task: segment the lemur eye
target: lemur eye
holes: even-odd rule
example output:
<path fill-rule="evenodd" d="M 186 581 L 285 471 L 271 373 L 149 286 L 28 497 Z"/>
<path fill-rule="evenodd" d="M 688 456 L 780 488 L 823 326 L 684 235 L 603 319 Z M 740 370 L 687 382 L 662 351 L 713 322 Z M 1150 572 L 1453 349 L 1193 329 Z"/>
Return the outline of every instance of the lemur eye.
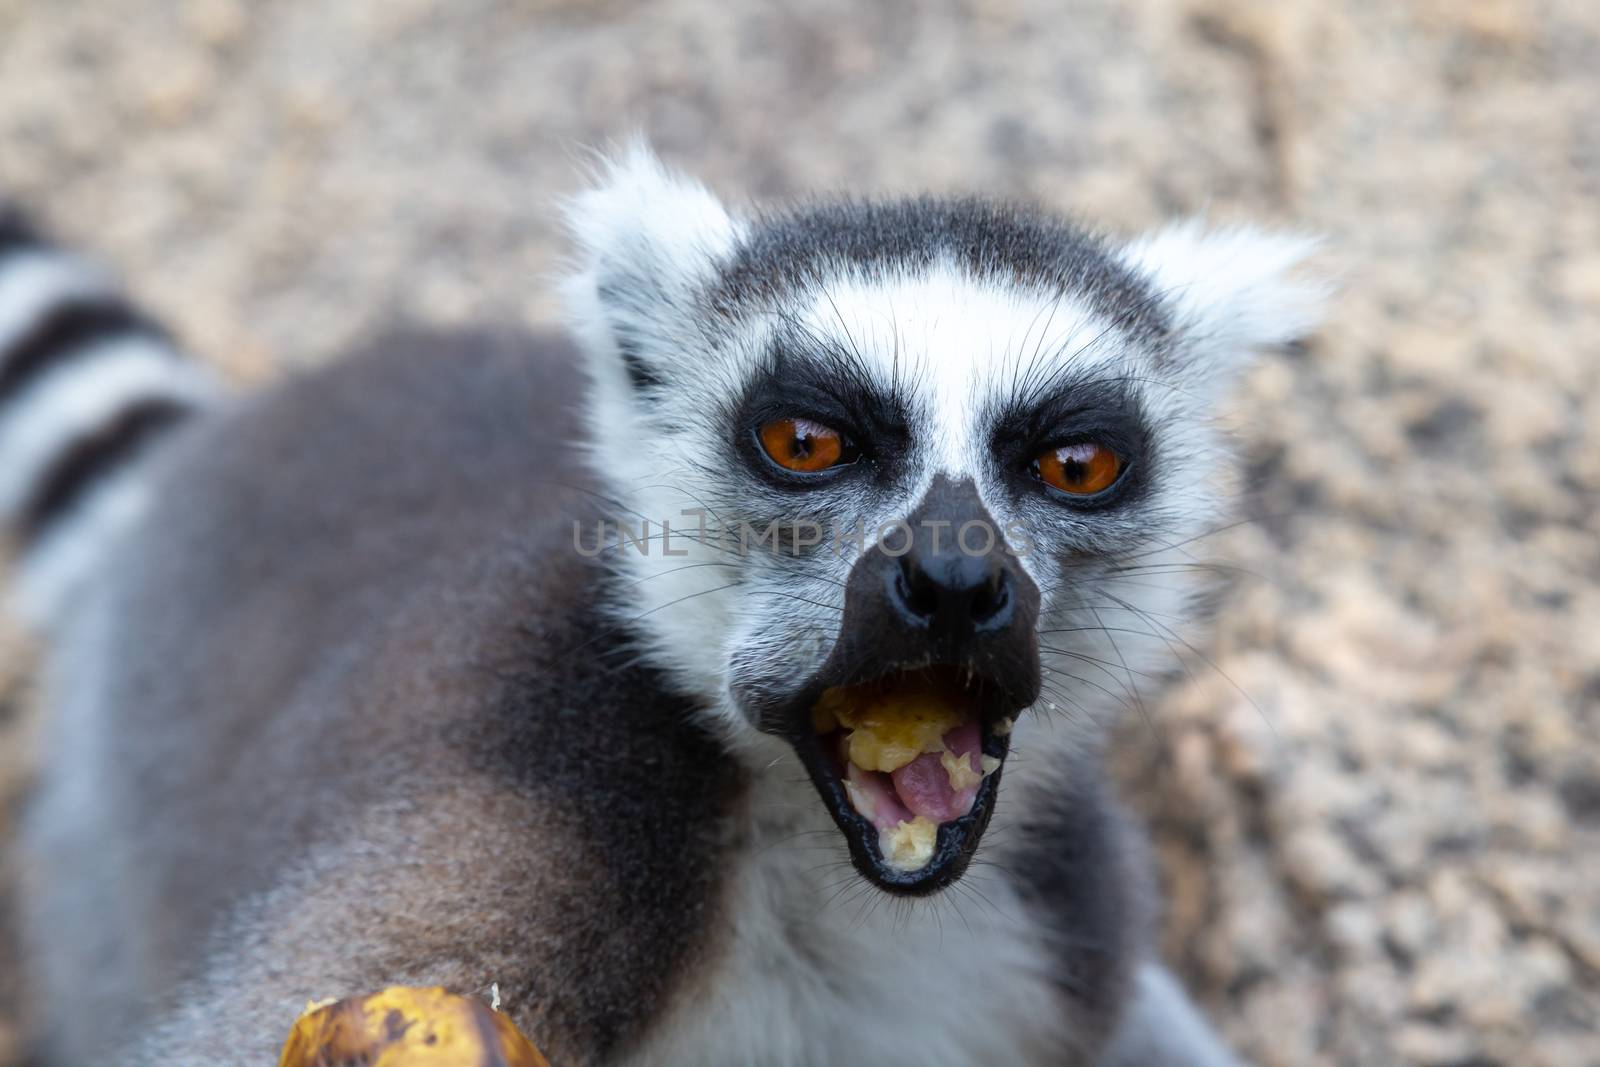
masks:
<path fill-rule="evenodd" d="M 855 460 L 855 448 L 840 432 L 817 422 L 802 418 L 784 418 L 770 421 L 760 426 L 758 436 L 764 451 L 777 464 L 787 470 L 804 473 L 820 472 L 834 466 Z"/>
<path fill-rule="evenodd" d="M 1121 473 L 1123 465 L 1121 458 L 1105 446 L 1090 441 L 1060 447 L 1043 452 L 1034 459 L 1032 469 L 1036 477 L 1057 490 L 1074 495 L 1090 495 L 1103 491 L 1116 482 Z"/>

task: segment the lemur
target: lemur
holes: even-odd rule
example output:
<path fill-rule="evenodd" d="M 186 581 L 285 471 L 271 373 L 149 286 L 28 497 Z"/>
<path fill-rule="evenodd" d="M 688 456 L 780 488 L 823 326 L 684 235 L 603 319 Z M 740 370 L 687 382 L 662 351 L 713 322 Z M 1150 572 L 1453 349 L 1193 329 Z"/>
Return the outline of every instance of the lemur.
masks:
<path fill-rule="evenodd" d="M 509 1015 L 559 1064 L 1021 1064 L 1202 1067 L 1236 1064 L 1155 954 L 1148 859 L 1101 766 L 1109 724 L 1167 662 L 1192 597 L 1197 542 L 1226 515 L 1229 461 L 1215 411 L 1246 356 L 1310 330 L 1324 294 L 1300 269 L 1308 238 L 1184 223 L 1126 242 L 1023 205 L 960 198 L 842 199 L 736 212 L 637 146 L 614 155 L 566 209 L 576 251 L 561 284 L 569 330 L 411 330 L 253 396 L 223 389 L 103 278 L 11 214 L 0 228 L 0 509 L 15 548 L 11 603 L 47 649 L 40 684 L 49 715 L 40 785 L 25 814 L 22 926 L 46 1064 L 267 1064 L 306 1001 L 402 984 L 499 991 Z"/>

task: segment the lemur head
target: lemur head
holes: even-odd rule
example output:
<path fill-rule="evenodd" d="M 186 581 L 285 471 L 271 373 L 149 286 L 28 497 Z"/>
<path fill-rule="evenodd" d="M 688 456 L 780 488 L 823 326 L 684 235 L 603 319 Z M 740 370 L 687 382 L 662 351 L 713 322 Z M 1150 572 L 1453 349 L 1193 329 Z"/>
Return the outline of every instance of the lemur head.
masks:
<path fill-rule="evenodd" d="M 1312 242 L 1239 229 L 1208 233 L 1192 223 L 1121 243 L 1026 208 L 977 200 L 830 201 L 741 216 L 637 147 L 607 166 L 598 187 L 574 200 L 568 215 L 581 250 L 565 296 L 592 375 L 592 448 L 626 534 L 610 551 L 619 571 L 617 609 L 641 636 L 642 652 L 703 701 L 716 725 L 761 774 L 781 741 L 797 752 L 864 876 L 891 892 L 922 893 L 946 886 L 964 871 L 990 816 L 1010 742 L 1046 714 L 1073 743 L 1093 744 L 1101 721 L 1170 650 L 1188 595 L 1192 544 L 1226 513 L 1229 468 L 1213 419 L 1218 393 L 1251 350 L 1297 337 L 1312 325 L 1322 293 L 1290 274 Z"/>

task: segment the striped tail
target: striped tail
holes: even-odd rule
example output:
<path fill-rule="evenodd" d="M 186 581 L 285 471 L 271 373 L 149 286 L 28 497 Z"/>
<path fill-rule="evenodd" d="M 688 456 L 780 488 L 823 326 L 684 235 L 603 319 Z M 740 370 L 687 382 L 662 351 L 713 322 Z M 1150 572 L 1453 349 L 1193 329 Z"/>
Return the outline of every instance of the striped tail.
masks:
<path fill-rule="evenodd" d="M 212 377 L 184 358 L 165 331 L 129 304 L 102 271 L 51 245 L 23 217 L 0 204 L 0 532 L 14 563 L 10 606 L 24 622 L 47 629 L 86 578 L 102 546 L 142 510 L 145 492 L 140 472 L 158 440 L 217 395 Z"/>

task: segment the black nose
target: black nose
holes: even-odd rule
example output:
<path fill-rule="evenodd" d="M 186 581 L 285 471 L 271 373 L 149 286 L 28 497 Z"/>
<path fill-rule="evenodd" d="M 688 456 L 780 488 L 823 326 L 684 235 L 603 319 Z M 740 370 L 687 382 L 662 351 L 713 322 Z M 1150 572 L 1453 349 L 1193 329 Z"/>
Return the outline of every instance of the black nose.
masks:
<path fill-rule="evenodd" d="M 910 550 L 898 558 L 898 566 L 890 575 L 889 599 L 908 624 L 925 627 L 948 639 L 1003 629 L 1011 621 L 1012 605 L 1009 571 L 998 552 L 972 554 L 957 544 L 929 544 L 926 539 L 913 538 Z"/>
<path fill-rule="evenodd" d="M 1015 707 L 1027 706 L 1037 695 L 1040 678 L 1036 625 L 1040 603 L 1039 592 L 983 504 L 974 482 L 938 477 L 904 520 L 887 529 L 856 563 L 847 583 L 838 654 L 848 674 L 874 678 L 888 670 L 939 664 L 965 666 L 983 678 Z"/>
<path fill-rule="evenodd" d="M 1013 550 L 986 508 L 974 481 L 939 475 L 905 518 L 885 525 L 873 545 L 865 546 L 846 579 L 838 637 L 822 673 L 833 686 L 883 679 L 893 672 L 954 667 L 938 676 L 967 694 L 960 699 L 986 717 L 1029 707 L 1040 697 L 1042 677 L 1037 628 L 1042 598 L 1019 553 Z M 809 714 L 798 725 L 781 700 L 762 713 L 762 728 L 781 733 L 798 729 L 810 737 Z"/>
<path fill-rule="evenodd" d="M 940 662 L 994 662 L 996 657 L 1017 657 L 1021 662 L 1034 655 L 1034 622 L 1038 612 L 1038 591 L 1001 535 L 971 480 L 936 479 L 921 502 L 857 564 L 845 597 L 862 607 L 857 617 L 872 617 L 872 639 L 902 660 L 925 656 Z"/>
<path fill-rule="evenodd" d="M 1042 676 L 1037 626 L 1041 608 L 1040 591 L 1030 576 L 1022 548 L 1014 550 L 987 509 L 972 478 L 956 480 L 941 474 L 932 479 L 926 492 L 903 519 L 884 524 L 872 545 L 865 545 L 846 579 L 837 639 L 823 667 L 810 680 L 800 679 L 799 684 L 849 685 L 887 678 L 891 673 L 950 668 L 929 674 L 986 723 L 1031 706 L 1040 696 Z M 809 704 L 797 719 L 781 685 L 750 691 L 762 730 L 813 738 Z"/>

